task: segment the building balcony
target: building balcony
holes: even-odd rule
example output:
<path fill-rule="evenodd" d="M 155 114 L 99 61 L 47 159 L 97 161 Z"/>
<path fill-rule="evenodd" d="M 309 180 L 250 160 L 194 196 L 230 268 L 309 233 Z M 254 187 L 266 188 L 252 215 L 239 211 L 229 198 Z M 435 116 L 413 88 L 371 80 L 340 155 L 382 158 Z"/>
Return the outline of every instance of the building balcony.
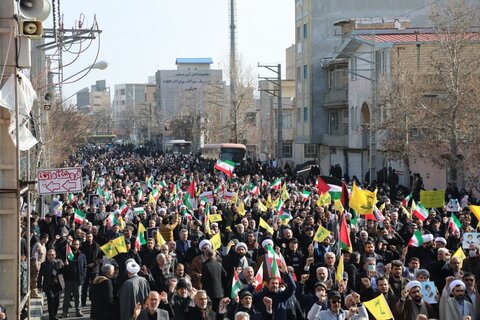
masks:
<path fill-rule="evenodd" d="M 339 88 L 331 88 L 328 92 L 324 93 L 324 97 L 323 106 L 331 108 L 336 106 L 343 107 L 347 106 L 348 102 L 348 90 L 346 86 Z"/>
<path fill-rule="evenodd" d="M 323 134 L 322 139 L 322 144 L 333 147 L 347 147 L 348 145 L 348 135 L 343 134 L 343 135 Z"/>

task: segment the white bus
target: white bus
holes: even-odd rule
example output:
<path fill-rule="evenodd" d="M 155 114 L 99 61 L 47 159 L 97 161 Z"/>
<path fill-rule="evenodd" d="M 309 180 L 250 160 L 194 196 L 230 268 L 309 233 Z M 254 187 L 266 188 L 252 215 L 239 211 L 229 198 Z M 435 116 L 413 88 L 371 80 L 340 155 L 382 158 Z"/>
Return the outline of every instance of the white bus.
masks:
<path fill-rule="evenodd" d="M 202 157 L 208 159 L 212 159 L 229 160 L 233 162 L 237 165 L 239 165 L 246 160 L 247 149 L 244 144 L 226 143 L 219 144 L 208 144 L 204 145 L 201 149 L 201 153 Z"/>
<path fill-rule="evenodd" d="M 165 143 L 165 151 L 166 153 L 175 154 L 184 154 L 182 155 L 190 154 L 192 151 L 192 146 L 190 141 L 182 140 L 170 140 Z"/>

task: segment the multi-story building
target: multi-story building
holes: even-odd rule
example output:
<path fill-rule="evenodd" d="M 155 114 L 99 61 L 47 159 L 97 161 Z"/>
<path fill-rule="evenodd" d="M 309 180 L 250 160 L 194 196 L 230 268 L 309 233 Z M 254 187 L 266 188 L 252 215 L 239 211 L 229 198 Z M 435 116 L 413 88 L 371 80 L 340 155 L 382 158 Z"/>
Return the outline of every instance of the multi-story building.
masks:
<path fill-rule="evenodd" d="M 427 1 L 409 0 L 400 1 L 392 0 L 324 0 L 320 1 L 306 0 L 297 0 L 295 12 L 296 38 L 295 48 L 296 112 L 296 142 L 304 145 L 304 148 L 296 148 L 295 161 L 297 163 L 316 158 L 320 161 L 320 168 L 323 174 L 329 174 L 330 167 L 339 163 L 344 172 L 349 174 L 350 160 L 346 151 L 347 143 L 348 114 L 347 109 L 347 70 L 346 59 L 331 60 L 342 42 L 341 24 L 334 23 L 353 17 L 391 17 L 400 19 L 405 16 L 410 17 L 413 25 L 423 25 L 430 9 Z M 359 155 L 364 162 L 368 162 L 369 156 Z"/>
<path fill-rule="evenodd" d="M 85 88 L 77 92 L 76 95 L 77 109 L 85 113 L 91 118 L 89 122 L 91 125 L 90 130 L 91 134 L 98 135 L 111 134 L 113 129 L 112 111 L 111 104 L 110 88 L 106 86 L 106 80 L 98 80 L 90 89 Z"/>
<path fill-rule="evenodd" d="M 218 69 L 210 69 L 213 62 L 211 58 L 176 58 L 177 69 L 173 70 L 158 70 L 155 75 L 156 85 L 156 105 L 158 106 L 161 122 L 175 126 L 175 120 L 178 124 L 181 119 L 194 117 L 190 120 L 194 128 L 192 129 L 193 147 L 196 151 L 200 146 L 200 126 L 204 112 L 205 91 L 212 87 L 218 87 L 223 96 L 224 85 L 223 80 L 223 71 Z M 166 137 L 167 140 L 171 138 L 184 139 L 188 137 L 176 136 Z M 182 132 L 171 128 L 168 132 L 175 135 L 175 132 Z"/>

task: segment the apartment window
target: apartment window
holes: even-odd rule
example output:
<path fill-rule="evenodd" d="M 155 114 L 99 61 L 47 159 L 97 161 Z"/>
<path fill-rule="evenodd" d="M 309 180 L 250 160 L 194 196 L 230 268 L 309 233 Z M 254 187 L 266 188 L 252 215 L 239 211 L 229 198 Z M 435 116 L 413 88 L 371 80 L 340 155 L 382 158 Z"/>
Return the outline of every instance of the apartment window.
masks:
<path fill-rule="evenodd" d="M 329 110 L 329 132 L 330 134 L 334 134 L 338 133 L 339 129 L 339 125 L 340 121 L 339 116 L 339 111 L 337 110 Z"/>
<path fill-rule="evenodd" d="M 304 122 L 308 122 L 308 108 L 306 107 L 304 107 L 304 112 L 303 119 L 304 117 Z"/>
<path fill-rule="evenodd" d="M 314 144 L 305 144 L 304 147 L 304 157 L 309 158 L 315 158 L 316 156 L 316 145 Z"/>
<path fill-rule="evenodd" d="M 253 126 L 256 126 L 256 113 L 254 112 L 247 112 L 245 116 L 245 120 L 246 124 Z"/>
<path fill-rule="evenodd" d="M 297 43 L 300 42 L 301 38 L 301 28 L 302 27 L 298 26 L 296 28 L 296 41 Z"/>
<path fill-rule="evenodd" d="M 282 115 L 283 119 L 282 120 L 282 128 L 287 129 L 293 128 L 292 127 L 292 113 L 290 112 L 283 112 Z"/>
<path fill-rule="evenodd" d="M 126 94 L 126 90 L 124 89 L 120 89 L 120 93 L 121 95 L 125 95 Z"/>
<path fill-rule="evenodd" d="M 301 79 L 301 67 L 297 67 L 297 78 L 296 76 L 297 80 L 299 80 Z"/>
<path fill-rule="evenodd" d="M 387 54 L 385 50 L 381 51 L 377 51 L 376 54 L 376 70 L 379 75 L 383 75 L 387 73 Z"/>
<path fill-rule="evenodd" d="M 283 157 L 287 158 L 291 158 L 292 156 L 292 142 L 290 141 L 283 141 Z"/>
<path fill-rule="evenodd" d="M 334 81 L 335 88 L 342 88 L 348 83 L 347 80 L 347 70 L 346 68 L 342 68 L 340 69 L 336 69 L 334 73 L 335 83 Z"/>
<path fill-rule="evenodd" d="M 342 133 L 345 135 L 349 134 L 348 133 L 348 108 L 344 109 L 343 108 L 342 115 Z"/>
<path fill-rule="evenodd" d="M 301 115 L 302 111 L 301 107 L 298 107 L 297 110 L 297 122 L 300 122 L 301 120 Z"/>
<path fill-rule="evenodd" d="M 357 67 L 357 61 L 358 63 L 357 57 L 353 57 L 351 60 L 351 80 L 354 81 L 358 79 L 357 72 L 358 74 Z"/>
<path fill-rule="evenodd" d="M 309 66 L 305 65 L 303 67 L 303 78 L 306 79 L 307 79 L 308 75 L 308 67 Z"/>
<path fill-rule="evenodd" d="M 354 108 L 352 105 L 351 109 L 350 118 L 350 124 L 351 122 L 350 129 L 353 131 L 355 129 L 354 124 Z"/>
<path fill-rule="evenodd" d="M 307 24 L 306 22 L 303 26 L 303 38 L 306 39 L 307 37 Z"/>

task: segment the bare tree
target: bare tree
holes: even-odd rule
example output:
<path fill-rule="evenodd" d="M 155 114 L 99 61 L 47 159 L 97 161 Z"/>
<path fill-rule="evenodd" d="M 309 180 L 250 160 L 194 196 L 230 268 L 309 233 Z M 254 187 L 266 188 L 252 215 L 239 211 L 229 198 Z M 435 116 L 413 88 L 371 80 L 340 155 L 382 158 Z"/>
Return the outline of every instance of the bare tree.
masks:
<path fill-rule="evenodd" d="M 392 76 L 387 89 L 383 88 L 383 94 L 385 113 L 385 121 L 382 126 L 386 130 L 384 142 L 384 152 L 392 158 L 404 160 L 408 168 L 412 155 L 425 158 L 433 164 L 447 166 L 450 182 L 463 186 L 468 176 L 478 171 L 474 164 L 478 161 L 471 161 L 478 155 L 472 144 L 478 140 L 478 125 L 480 118 L 477 108 L 480 103 L 479 84 L 479 34 L 472 29 L 478 22 L 477 12 L 479 7 L 466 0 L 451 0 L 444 6 L 435 5 L 432 10 L 431 19 L 433 26 L 433 36 L 427 43 L 422 45 L 422 56 L 418 58 L 423 64 L 412 67 L 411 55 L 405 54 L 403 62 L 400 54 L 396 64 L 392 65 Z M 415 134 L 416 139 L 412 139 L 412 134 Z"/>

